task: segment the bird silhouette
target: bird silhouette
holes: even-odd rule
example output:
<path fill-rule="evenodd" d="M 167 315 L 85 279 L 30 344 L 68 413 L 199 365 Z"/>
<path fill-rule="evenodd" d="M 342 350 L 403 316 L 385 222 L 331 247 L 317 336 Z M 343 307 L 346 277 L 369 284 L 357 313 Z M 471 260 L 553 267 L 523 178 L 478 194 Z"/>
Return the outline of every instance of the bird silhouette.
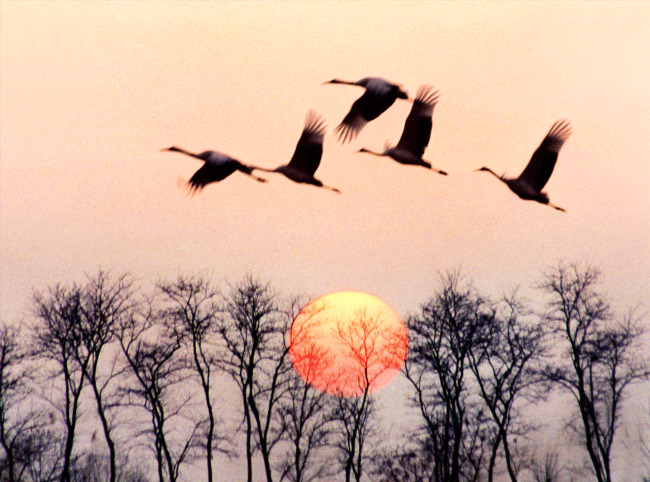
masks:
<path fill-rule="evenodd" d="M 253 174 L 254 166 L 247 165 L 227 155 L 212 150 L 206 151 L 196 154 L 175 146 L 171 147 L 160 150 L 164 151 L 179 152 L 198 159 L 204 161 L 204 165 L 194 173 L 194 174 L 187 182 L 189 193 L 192 195 L 200 191 L 209 183 L 221 181 L 236 171 L 243 172 L 259 182 L 266 182 L 268 181 Z"/>
<path fill-rule="evenodd" d="M 273 172 L 280 173 L 295 182 L 309 184 L 331 190 L 335 192 L 340 193 L 338 189 L 330 186 L 324 185 L 320 180 L 315 178 L 314 175 L 320 164 L 323 151 L 323 143 L 325 132 L 325 124 L 321 117 L 314 112 L 310 110 L 307 114 L 304 128 L 293 155 L 289 163 L 278 167 L 274 169 L 269 169 L 258 167 L 253 168 L 266 172 Z"/>
<path fill-rule="evenodd" d="M 365 88 L 365 93 L 354 102 L 349 112 L 335 130 L 339 135 L 339 141 L 346 143 L 357 137 L 362 128 L 370 121 L 375 119 L 384 112 L 399 98 L 404 99 L 408 99 L 408 94 L 398 85 L 377 77 L 367 77 L 355 82 L 337 79 L 333 79 L 324 83 L 343 84 L 360 86 Z"/>
<path fill-rule="evenodd" d="M 509 178 L 504 175 L 499 176 L 486 166 L 476 170 L 489 172 L 507 185 L 516 195 L 525 200 L 532 200 L 550 206 L 560 211 L 567 212 L 562 208 L 551 203 L 547 193 L 542 191 L 551 176 L 557 160 L 559 151 L 572 132 L 570 124 L 566 119 L 555 122 L 542 142 L 532 156 L 528 164 L 518 178 Z"/>
<path fill-rule="evenodd" d="M 400 139 L 397 145 L 393 147 L 387 145 L 382 153 L 363 148 L 358 151 L 375 155 L 390 157 L 401 164 L 422 166 L 435 171 L 442 175 L 447 175 L 446 172 L 432 167 L 431 163 L 422 158 L 431 136 L 433 110 L 439 98 L 439 92 L 428 86 L 422 86 L 419 90 L 407 119 Z"/>

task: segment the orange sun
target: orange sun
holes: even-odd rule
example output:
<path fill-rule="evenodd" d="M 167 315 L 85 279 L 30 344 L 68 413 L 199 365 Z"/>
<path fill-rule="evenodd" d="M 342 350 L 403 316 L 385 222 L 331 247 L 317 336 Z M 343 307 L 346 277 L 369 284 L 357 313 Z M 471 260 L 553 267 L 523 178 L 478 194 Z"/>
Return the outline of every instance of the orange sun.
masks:
<path fill-rule="evenodd" d="M 290 334 L 290 358 L 296 370 L 304 380 L 314 387 L 333 395 L 353 397 L 378 390 L 388 384 L 402 368 L 407 352 L 407 334 L 405 325 L 397 313 L 388 305 L 377 297 L 362 292 L 346 291 L 322 296 L 310 302 L 302 309 L 293 322 Z"/>

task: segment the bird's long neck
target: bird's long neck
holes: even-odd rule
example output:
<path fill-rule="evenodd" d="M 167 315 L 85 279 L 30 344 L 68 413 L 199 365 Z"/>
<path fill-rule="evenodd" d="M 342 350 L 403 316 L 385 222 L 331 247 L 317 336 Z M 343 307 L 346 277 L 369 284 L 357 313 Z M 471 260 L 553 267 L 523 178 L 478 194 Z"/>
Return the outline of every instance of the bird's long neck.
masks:
<path fill-rule="evenodd" d="M 373 151 L 369 149 L 363 148 L 356 152 L 362 153 L 366 153 L 371 154 L 375 156 L 382 157 L 386 155 L 385 153 L 381 153 Z"/>
<path fill-rule="evenodd" d="M 336 79 L 336 78 L 326 82 L 328 83 L 339 84 L 354 85 L 358 85 L 356 82 L 348 81 L 340 79 Z"/>
<path fill-rule="evenodd" d="M 166 150 L 164 151 L 177 152 L 182 153 L 186 155 L 200 159 L 202 159 L 198 154 L 190 152 L 182 148 L 176 146 L 172 146 L 172 147 L 163 150 Z"/>
<path fill-rule="evenodd" d="M 483 171 L 491 173 L 494 176 L 501 181 L 507 184 L 507 179 L 504 177 L 506 176 L 499 175 L 497 174 L 489 168 L 487 167 L 483 167 L 478 171 Z"/>

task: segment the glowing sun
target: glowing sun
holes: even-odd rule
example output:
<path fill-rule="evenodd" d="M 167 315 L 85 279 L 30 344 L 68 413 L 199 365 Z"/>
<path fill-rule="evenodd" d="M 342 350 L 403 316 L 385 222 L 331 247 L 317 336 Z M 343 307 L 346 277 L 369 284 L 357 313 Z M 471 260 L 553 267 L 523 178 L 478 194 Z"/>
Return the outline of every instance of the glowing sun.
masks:
<path fill-rule="evenodd" d="M 359 396 L 380 389 L 393 380 L 402 367 L 407 353 L 407 334 L 405 325 L 398 314 L 387 304 L 378 298 L 362 292 L 346 291 L 322 296 L 310 302 L 302 309 L 293 322 L 290 334 L 290 356 L 295 369 L 306 382 L 318 389 L 337 396 Z"/>

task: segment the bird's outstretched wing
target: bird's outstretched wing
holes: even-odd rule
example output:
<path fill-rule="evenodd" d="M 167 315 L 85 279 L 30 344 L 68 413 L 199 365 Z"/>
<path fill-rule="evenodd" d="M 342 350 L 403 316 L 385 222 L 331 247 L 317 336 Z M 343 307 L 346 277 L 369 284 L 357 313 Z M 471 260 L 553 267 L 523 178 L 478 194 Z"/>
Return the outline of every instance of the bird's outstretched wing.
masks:
<path fill-rule="evenodd" d="M 419 89 L 410 112 L 406 120 L 402 135 L 397 145 L 398 148 L 408 151 L 421 158 L 429 142 L 431 135 L 433 110 L 439 98 L 439 91 L 435 90 L 429 86 L 421 86 Z"/>
<path fill-rule="evenodd" d="M 341 123 L 335 128 L 335 131 L 338 135 L 339 142 L 346 143 L 356 138 L 358 134 L 368 122 L 368 120 L 363 113 L 369 110 L 369 106 L 372 102 L 373 96 L 366 91 L 361 97 L 354 102 L 350 110 Z"/>
<path fill-rule="evenodd" d="M 406 94 L 401 91 L 399 86 L 390 84 L 393 88 L 386 91 L 385 87 L 380 90 L 371 88 L 375 86 L 369 84 L 366 89 L 363 95 L 354 102 L 349 112 L 344 118 L 340 125 L 334 131 L 338 133 L 340 142 L 344 143 L 348 142 L 357 137 L 358 134 L 367 123 L 375 119 L 393 105 L 398 96 L 406 99 Z"/>
<path fill-rule="evenodd" d="M 533 154 L 528 164 L 521 174 L 518 179 L 524 182 L 539 192 L 544 188 L 552 173 L 556 163 L 559 151 L 571 133 L 571 124 L 566 120 L 562 120 L 554 123 L 546 136 L 538 148 Z"/>
<path fill-rule="evenodd" d="M 307 115 L 304 129 L 298 142 L 294 153 L 288 165 L 288 167 L 305 172 L 311 176 L 313 176 L 320 164 L 323 150 L 323 143 L 326 127 L 323 119 L 313 111 L 310 110 Z"/>
<path fill-rule="evenodd" d="M 196 171 L 187 183 L 190 194 L 194 194 L 201 191 L 207 184 L 220 181 L 229 176 L 241 167 L 244 167 L 239 161 L 229 158 L 220 158 L 218 162 L 214 162 L 206 161 L 202 167 Z"/>

